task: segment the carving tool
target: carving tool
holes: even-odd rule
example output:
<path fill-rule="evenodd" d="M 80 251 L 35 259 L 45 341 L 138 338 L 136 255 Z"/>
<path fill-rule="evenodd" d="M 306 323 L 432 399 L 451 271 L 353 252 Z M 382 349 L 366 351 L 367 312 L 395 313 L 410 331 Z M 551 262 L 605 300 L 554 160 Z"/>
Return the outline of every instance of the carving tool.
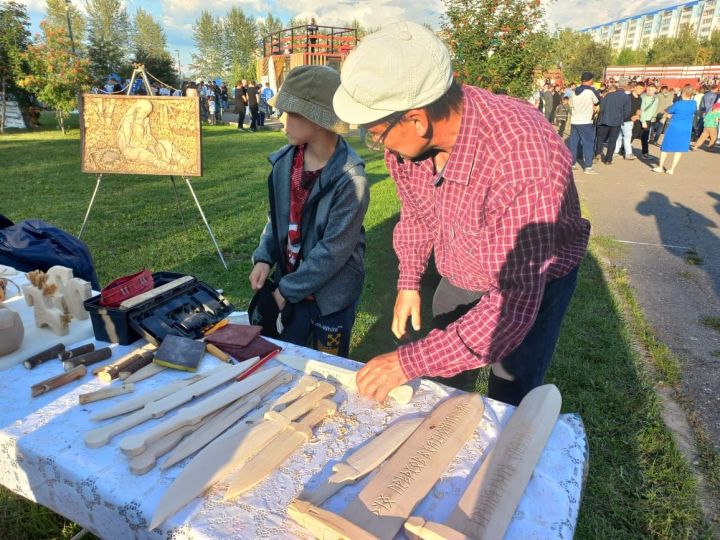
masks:
<path fill-rule="evenodd" d="M 206 342 L 205 344 L 206 352 L 217 358 L 222 361 L 228 363 L 232 363 L 233 361 L 231 356 L 218 348 L 214 345 Z"/>
<path fill-rule="evenodd" d="M 559 415 L 562 398 L 556 386 L 550 384 L 535 388 L 525 396 L 499 436 L 493 448 L 469 484 L 455 510 L 444 525 L 428 522 L 418 517 L 411 518 L 405 525 L 406 530 L 427 539 L 453 533 L 455 538 L 503 538 L 506 530 L 530 479 Z"/>
<path fill-rule="evenodd" d="M 259 373 L 241 382 L 237 382 L 196 404 L 184 408 L 172 417 L 143 432 L 127 436 L 120 442 L 120 450 L 128 456 L 134 456 L 142 453 L 149 444 L 161 438 L 168 433 L 186 425 L 195 425 L 210 414 L 243 397 L 265 384 L 281 373 L 282 368 L 274 368 Z M 252 408 L 256 407 L 258 403 L 255 403 Z"/>
<path fill-rule="evenodd" d="M 240 381 L 252 374 L 280 352 L 281 348 L 279 348 L 272 351 L 261 358 L 257 360 L 251 365 L 242 373 L 237 377 L 237 380 Z"/>
<path fill-rule="evenodd" d="M 288 512 L 293 519 L 310 513 L 315 520 L 326 520 L 324 526 L 331 530 L 335 527 L 341 527 L 335 531 L 340 536 L 347 536 L 346 525 L 351 524 L 361 529 L 371 536 L 386 540 L 394 538 L 414 508 L 427 494 L 473 433 L 484 412 L 484 404 L 480 395 L 472 393 L 450 397 L 439 404 L 408 439 L 380 469 L 376 475 L 340 515 L 320 509 L 304 501 L 295 501 Z"/>
<path fill-rule="evenodd" d="M 205 447 L 182 471 L 160 500 L 153 516 L 149 529 L 154 529 L 168 517 L 182 508 L 191 500 L 222 479 L 238 465 L 243 463 L 247 458 L 264 449 L 284 427 L 272 422 L 261 421 L 267 413 L 258 412 L 253 414 Z M 271 407 L 281 403 L 287 403 L 290 398 L 298 398 L 279 413 L 284 426 L 311 410 L 320 400 L 334 393 L 334 387 L 328 383 L 318 381 L 311 377 L 303 377 L 293 388 L 278 399 Z M 309 392 L 302 396 L 303 391 Z M 248 424 L 256 421 L 260 423 Z"/>
<path fill-rule="evenodd" d="M 62 362 L 64 370 L 67 371 L 81 365 L 88 366 L 100 362 L 109 358 L 112 356 L 112 350 L 108 347 L 104 347 L 99 349 L 88 352 Z"/>
<path fill-rule="evenodd" d="M 316 360 L 285 354 L 278 354 L 275 359 L 292 368 L 307 374 L 319 374 L 324 378 L 337 381 L 343 386 L 351 389 L 357 391 L 355 371 Z M 390 391 L 389 396 L 395 400 L 398 404 L 405 404 L 409 403 L 413 396 L 415 390 L 408 384 L 397 387 Z"/>
<path fill-rule="evenodd" d="M 81 378 L 86 374 L 87 369 L 83 364 L 73 369 L 34 385 L 31 388 L 31 393 L 32 397 L 36 397 L 49 391 L 62 386 L 68 383 Z"/>
<path fill-rule="evenodd" d="M 203 378 L 203 375 L 195 375 L 186 379 L 177 380 L 151 391 L 126 400 L 116 405 L 106 409 L 95 415 L 90 419 L 97 421 L 106 419 L 128 413 L 142 408 L 147 404 L 167 396 L 182 388 L 191 384 Z M 125 381 L 124 386 L 132 384 Z"/>
<path fill-rule="evenodd" d="M 110 441 L 112 437 L 152 418 L 159 418 L 169 411 L 186 403 L 194 398 L 204 394 L 232 379 L 239 374 L 240 366 L 229 366 L 223 365 L 222 370 L 202 379 L 163 398 L 148 404 L 138 411 L 109 425 L 89 431 L 85 437 L 86 446 L 93 448 L 105 445 Z"/>
<path fill-rule="evenodd" d="M 265 397 L 277 388 L 292 381 L 291 373 L 284 372 L 279 375 L 238 402 L 228 407 L 222 415 L 211 422 L 205 424 L 184 440 L 162 464 L 161 469 L 166 469 L 208 444 L 246 415 L 249 411 L 258 406 Z M 256 396 L 256 403 L 252 402 Z"/>
<path fill-rule="evenodd" d="M 351 454 L 345 461 L 333 465 L 333 473 L 327 480 L 314 491 L 304 490 L 298 498 L 309 502 L 315 506 L 319 506 L 344 486 L 355 483 L 374 470 L 384 462 L 417 428 L 424 420 L 423 416 L 413 419 L 397 421 L 377 435 L 365 445 Z"/>
<path fill-rule="evenodd" d="M 59 357 L 61 361 L 65 361 L 95 350 L 95 346 L 93 343 L 89 343 L 70 350 L 66 350 L 60 353 Z"/>
<path fill-rule="evenodd" d="M 299 421 L 291 422 L 289 426 L 266 448 L 261 453 L 257 454 L 241 467 L 230 486 L 225 494 L 224 499 L 228 500 L 244 493 L 262 481 L 274 471 L 299 449 L 312 438 L 313 428 L 327 417 L 335 413 L 337 406 L 333 401 L 322 399 L 314 409 L 309 412 Z"/>
<path fill-rule="evenodd" d="M 134 391 L 134 386 L 131 382 L 129 385 L 123 385 L 121 386 L 104 388 L 96 391 L 83 394 L 79 396 L 79 404 L 85 404 L 102 400 L 132 392 Z"/>
<path fill-rule="evenodd" d="M 32 369 L 41 364 L 56 357 L 65 350 L 65 344 L 59 343 L 32 356 L 25 360 L 22 364 L 28 369 Z"/>

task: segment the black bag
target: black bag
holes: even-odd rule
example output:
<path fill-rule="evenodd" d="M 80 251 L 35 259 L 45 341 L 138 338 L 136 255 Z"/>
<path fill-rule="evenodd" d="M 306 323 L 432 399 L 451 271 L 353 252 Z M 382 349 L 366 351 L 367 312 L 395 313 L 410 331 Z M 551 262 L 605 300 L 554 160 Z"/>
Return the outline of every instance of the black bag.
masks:
<path fill-rule="evenodd" d="M 37 270 L 47 271 L 51 266 L 60 265 L 73 269 L 73 276 L 89 281 L 95 290 L 99 290 L 100 286 L 91 255 L 89 250 L 85 243 L 68 233 L 41 220 L 32 219 L 15 224 L 0 214 L 0 223 L 10 224 L 0 229 L 0 264 L 10 266 L 22 272 Z"/>

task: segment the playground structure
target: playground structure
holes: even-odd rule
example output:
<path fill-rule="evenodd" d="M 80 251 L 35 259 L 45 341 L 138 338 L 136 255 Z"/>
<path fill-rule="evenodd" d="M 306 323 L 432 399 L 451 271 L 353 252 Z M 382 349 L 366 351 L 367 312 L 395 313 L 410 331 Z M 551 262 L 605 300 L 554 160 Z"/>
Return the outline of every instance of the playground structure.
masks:
<path fill-rule="evenodd" d="M 611 78 L 623 84 L 636 77 L 642 80 L 657 80 L 660 85 L 666 85 L 672 87 L 681 87 L 688 84 L 694 87 L 715 82 L 720 82 L 720 65 L 688 66 L 641 66 L 610 66 L 605 69 L 603 80 L 607 81 Z"/>
<path fill-rule="evenodd" d="M 289 71 L 296 67 L 306 65 L 323 65 L 332 67 L 339 71 L 343 62 L 352 49 L 358 44 L 358 29 L 351 28 L 327 26 L 303 25 L 285 29 L 265 36 L 262 40 L 262 57 L 257 59 L 257 72 L 258 80 L 267 79 L 272 87 L 279 88 L 282 84 Z"/>

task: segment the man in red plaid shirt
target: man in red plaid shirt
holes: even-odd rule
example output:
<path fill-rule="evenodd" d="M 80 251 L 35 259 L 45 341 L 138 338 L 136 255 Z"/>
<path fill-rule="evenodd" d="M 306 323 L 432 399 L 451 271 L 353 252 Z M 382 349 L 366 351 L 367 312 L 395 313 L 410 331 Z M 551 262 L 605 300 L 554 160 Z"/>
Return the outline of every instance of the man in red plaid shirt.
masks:
<path fill-rule="evenodd" d="M 415 331 L 420 330 L 420 281 L 432 252 L 442 279 L 434 295 L 432 330 L 422 339 L 400 346 L 397 350 L 371 359 L 356 375 L 360 393 L 383 401 L 392 388 L 419 376 L 453 377 L 490 364 L 489 397 L 517 405 L 525 394 L 543 382 L 576 281 L 578 265 L 586 250 L 591 225 L 580 216 L 579 201 L 572 175 L 570 153 L 544 117 L 528 103 L 455 82 L 448 49 L 430 30 L 410 22 L 390 24 L 375 34 L 368 35 L 345 61 L 333 105 L 340 119 L 366 127 L 369 146 L 384 145 L 386 161 L 403 206 L 394 234 L 394 247 L 400 263 L 392 330 L 399 339 L 405 336 L 408 317 Z"/>

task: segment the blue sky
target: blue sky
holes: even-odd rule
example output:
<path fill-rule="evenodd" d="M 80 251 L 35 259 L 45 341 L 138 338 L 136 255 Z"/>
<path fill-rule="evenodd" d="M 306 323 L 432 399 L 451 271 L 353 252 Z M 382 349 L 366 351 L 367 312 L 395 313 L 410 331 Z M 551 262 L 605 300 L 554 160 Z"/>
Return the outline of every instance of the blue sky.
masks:
<path fill-rule="evenodd" d="M 164 27 L 168 40 L 168 47 L 173 55 L 179 50 L 183 67 L 189 64 L 193 50 L 192 26 L 202 9 L 208 9 L 217 16 L 223 16 L 233 5 L 242 8 L 246 14 L 263 19 L 269 11 L 286 22 L 292 16 L 315 17 L 320 24 L 340 25 L 356 18 L 367 26 L 379 26 L 395 20 L 406 19 L 429 24 L 435 28 L 439 28 L 444 5 L 443 0 L 226 0 L 123 0 L 130 15 L 139 7 L 151 12 Z M 681 3 L 677 0 L 543 0 L 546 10 L 548 27 L 552 29 L 559 25 L 578 29 L 638 13 Z M 27 5 L 33 24 L 33 32 L 38 31 L 38 25 L 44 16 L 45 0 L 16 0 Z M 84 4 L 83 0 L 72 0 L 81 8 Z"/>

